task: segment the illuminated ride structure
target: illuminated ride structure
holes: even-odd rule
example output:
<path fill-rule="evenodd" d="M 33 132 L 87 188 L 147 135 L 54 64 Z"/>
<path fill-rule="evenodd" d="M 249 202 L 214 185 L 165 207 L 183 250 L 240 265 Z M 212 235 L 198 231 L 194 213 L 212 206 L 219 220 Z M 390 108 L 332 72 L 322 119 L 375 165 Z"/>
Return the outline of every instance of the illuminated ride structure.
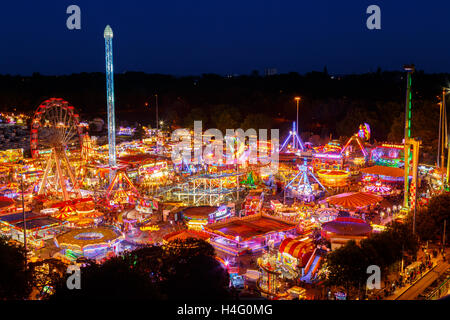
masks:
<path fill-rule="evenodd" d="M 257 288 L 263 296 L 265 296 L 269 299 L 275 299 L 281 296 L 281 282 L 282 272 L 279 268 L 278 263 L 274 257 L 269 255 L 265 256 L 261 257 L 257 260 L 260 272 L 260 276 L 256 284 Z"/>
<path fill-rule="evenodd" d="M 329 170 L 323 169 L 316 172 L 316 173 L 320 181 L 326 186 L 330 188 L 336 188 L 343 187 L 348 185 L 349 181 L 350 172 L 349 172 L 345 170 Z"/>
<path fill-rule="evenodd" d="M 32 155 L 35 159 L 41 156 L 41 153 L 48 153 L 44 173 L 39 184 L 38 195 L 48 193 L 62 195 L 63 200 L 69 200 L 71 193 L 81 197 L 79 185 L 66 153 L 68 146 L 80 144 L 83 138 L 82 128 L 79 124 L 79 116 L 75 112 L 74 107 L 62 99 L 58 98 L 52 98 L 43 102 L 38 108 L 32 121 L 30 146 Z"/>
<path fill-rule="evenodd" d="M 405 117 L 405 130 L 404 161 L 405 165 L 404 172 L 404 196 L 403 211 L 408 211 L 412 210 L 414 214 L 413 232 L 415 232 L 415 214 L 417 202 L 418 165 L 419 157 L 419 153 L 421 141 L 411 138 L 412 101 L 412 97 L 411 86 L 412 82 L 411 77 L 415 69 L 414 64 L 409 66 L 405 66 L 404 68 L 407 73 L 407 89 L 406 94 Z M 412 180 L 410 185 L 409 180 L 410 171 L 412 171 Z"/>
<path fill-rule="evenodd" d="M 446 103 L 446 99 L 447 89 L 443 89 L 442 96 L 442 100 L 439 102 L 440 110 L 439 131 L 438 148 L 437 167 L 444 168 L 445 157 L 444 153 L 444 149 L 448 147 L 448 129 L 447 124 Z M 448 180 L 448 171 L 447 173 L 447 182 Z M 447 172 L 448 170 L 448 163 L 447 165 Z"/>
<path fill-rule="evenodd" d="M 350 138 L 344 146 L 341 151 L 341 154 L 346 154 L 347 150 L 348 150 L 351 143 L 351 142 L 356 141 L 356 142 L 365 158 L 366 156 L 367 158 L 368 154 L 364 147 L 363 142 L 357 133 Z"/>
<path fill-rule="evenodd" d="M 312 157 L 312 164 L 314 172 L 316 172 L 319 170 L 339 170 L 343 169 L 344 165 L 344 157 L 341 152 L 342 148 L 338 141 L 330 141 L 329 143 L 323 146 L 314 148 L 315 152 Z"/>
<path fill-rule="evenodd" d="M 353 160 L 359 160 L 359 163 L 354 164 L 363 164 L 369 159 L 369 154 L 366 150 L 364 146 L 364 141 L 370 140 L 370 126 L 366 123 L 360 125 L 359 131 L 352 136 L 346 143 L 340 152 L 342 155 L 347 157 L 352 156 Z M 360 150 L 363 156 L 362 160 L 354 156 L 354 152 L 352 152 L 351 145 L 352 142 L 356 142 L 356 143 Z"/>
<path fill-rule="evenodd" d="M 366 192 L 384 196 L 389 195 L 392 193 L 392 188 L 391 186 L 382 184 L 381 181 L 378 181 L 372 184 L 369 184 L 363 187 L 362 191 Z"/>
<path fill-rule="evenodd" d="M 371 150 L 370 158 L 374 165 L 378 165 L 391 167 L 395 167 L 399 168 L 404 166 L 404 145 L 402 144 L 383 143 L 381 146 L 378 146 Z"/>
<path fill-rule="evenodd" d="M 113 59 L 113 33 L 111 28 L 108 24 L 104 29 L 105 49 L 106 77 L 107 97 L 108 130 L 108 138 L 109 166 L 111 167 L 110 178 L 110 183 L 112 183 L 112 178 L 114 174 L 113 168 L 116 167 L 116 144 L 115 137 L 116 139 L 115 128 L 115 115 L 114 92 L 114 82 Z"/>
<path fill-rule="evenodd" d="M 305 151 L 305 148 L 303 143 L 297 132 L 296 127 L 296 122 L 293 122 L 293 126 L 291 131 L 289 131 L 289 135 L 288 136 L 283 143 L 280 148 L 280 152 L 287 152 L 294 153 L 300 151 Z"/>
<path fill-rule="evenodd" d="M 165 196 L 167 200 L 181 201 L 188 205 L 197 206 L 201 205 L 216 206 L 228 202 L 234 202 L 239 200 L 240 196 L 245 189 L 245 187 L 241 187 L 238 178 L 244 174 L 240 172 L 233 172 L 231 173 L 203 174 L 186 178 L 185 181 L 177 185 L 166 192 Z"/>
<path fill-rule="evenodd" d="M 449 190 L 450 163 L 450 139 L 448 139 L 448 127 L 446 107 L 446 96 L 449 92 L 450 89 L 444 88 L 442 92 L 442 98 L 440 104 L 439 102 L 440 108 L 439 135 L 438 146 L 438 150 L 437 167 L 441 169 L 444 173 L 445 166 L 444 161 L 445 163 L 445 158 L 444 149 L 447 148 L 447 160 L 445 180 L 445 189 Z"/>
<path fill-rule="evenodd" d="M 95 154 L 95 151 L 92 140 L 88 134 L 85 134 L 82 139 L 81 152 L 81 160 L 79 163 L 77 173 L 77 182 L 78 180 L 80 186 L 82 186 L 84 182 L 86 176 L 89 170 L 93 170 L 92 169 L 90 165 L 90 161 L 94 158 Z"/>
<path fill-rule="evenodd" d="M 299 171 L 291 181 L 285 186 L 284 190 L 286 197 L 294 198 L 298 198 L 304 201 L 309 202 L 313 201 L 317 198 L 319 198 L 323 196 L 327 190 L 311 171 L 308 166 L 306 158 L 305 157 L 303 165 L 297 165 L 299 170 Z M 311 185 L 309 176 L 310 176 L 316 183 Z M 320 186 L 321 190 L 317 187 Z"/>
<path fill-rule="evenodd" d="M 124 170 L 117 170 L 113 179 L 108 188 L 106 193 L 106 197 L 112 205 L 117 204 L 129 204 L 134 203 L 138 196 L 138 192 L 136 188 L 130 179 L 129 179 Z"/>

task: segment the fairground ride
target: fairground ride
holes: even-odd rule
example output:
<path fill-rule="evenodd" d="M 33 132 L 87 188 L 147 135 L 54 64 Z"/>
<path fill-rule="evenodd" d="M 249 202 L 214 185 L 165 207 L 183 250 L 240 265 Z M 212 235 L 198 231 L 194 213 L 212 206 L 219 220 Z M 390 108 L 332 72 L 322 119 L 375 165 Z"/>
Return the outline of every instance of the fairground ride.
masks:
<path fill-rule="evenodd" d="M 299 198 L 303 200 L 308 202 L 313 201 L 317 198 L 324 194 L 327 190 L 308 167 L 306 158 L 304 158 L 304 163 L 301 165 L 297 165 L 298 169 L 298 172 L 295 176 L 285 187 L 284 192 L 286 196 L 293 198 Z M 315 185 L 310 183 L 310 178 L 315 181 Z M 321 190 L 316 186 L 320 186 Z"/>
<path fill-rule="evenodd" d="M 79 116 L 75 111 L 74 107 L 64 100 L 60 98 L 51 98 L 41 103 L 35 113 L 31 127 L 31 136 L 30 147 L 33 158 L 37 159 L 47 153 L 46 163 L 44 173 L 42 179 L 39 184 L 38 195 L 45 194 L 50 194 L 61 196 L 65 201 L 70 199 L 70 193 L 81 196 L 78 183 L 73 170 L 66 153 L 68 147 L 75 147 L 81 145 L 83 134 L 82 128 L 79 124 Z"/>
<path fill-rule="evenodd" d="M 241 195 L 245 188 L 240 186 L 239 177 L 244 174 L 240 172 L 234 172 L 232 173 L 204 174 L 190 177 L 166 193 L 166 197 L 173 200 L 180 201 L 186 204 L 195 206 L 204 205 L 215 206 L 223 203 L 239 201 Z"/>
<path fill-rule="evenodd" d="M 293 125 L 292 130 L 289 131 L 289 134 L 285 140 L 280 148 L 279 152 L 292 152 L 305 151 L 305 148 L 303 142 L 298 134 L 297 130 L 296 129 L 296 122 L 293 122 Z"/>

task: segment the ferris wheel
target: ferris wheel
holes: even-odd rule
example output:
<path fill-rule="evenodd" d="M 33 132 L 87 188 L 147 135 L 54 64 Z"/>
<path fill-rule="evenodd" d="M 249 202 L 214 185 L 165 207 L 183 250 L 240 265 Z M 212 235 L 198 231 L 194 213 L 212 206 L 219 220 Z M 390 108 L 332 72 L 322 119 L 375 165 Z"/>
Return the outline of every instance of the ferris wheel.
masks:
<path fill-rule="evenodd" d="M 50 193 L 58 195 L 62 194 L 64 200 L 70 199 L 70 193 L 81 195 L 73 170 L 66 153 L 66 149 L 70 146 L 81 145 L 81 141 L 83 137 L 83 130 L 79 123 L 79 116 L 68 102 L 59 98 L 51 98 L 40 104 L 36 112 L 32 121 L 30 147 L 33 158 L 38 158 L 42 150 L 49 150 L 46 162 L 44 174 L 39 186 L 38 194 Z"/>
<path fill-rule="evenodd" d="M 82 128 L 79 123 L 79 116 L 75 111 L 74 107 L 64 100 L 60 98 L 51 98 L 41 103 L 36 111 L 32 121 L 30 146 L 32 157 L 36 159 L 39 155 L 39 150 L 55 148 L 56 149 L 64 149 L 70 145 L 81 143 L 83 134 Z"/>

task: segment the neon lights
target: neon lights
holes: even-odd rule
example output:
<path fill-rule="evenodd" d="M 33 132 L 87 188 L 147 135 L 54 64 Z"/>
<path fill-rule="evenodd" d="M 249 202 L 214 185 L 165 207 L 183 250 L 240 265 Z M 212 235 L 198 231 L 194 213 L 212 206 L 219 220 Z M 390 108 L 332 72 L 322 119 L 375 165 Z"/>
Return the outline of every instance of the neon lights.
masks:
<path fill-rule="evenodd" d="M 314 156 L 312 157 L 317 158 L 334 159 L 342 159 L 342 155 L 341 154 L 323 153 L 317 153 L 312 155 Z"/>
<path fill-rule="evenodd" d="M 157 225 L 151 225 L 147 226 L 141 226 L 140 229 L 142 231 L 159 231 L 160 229 L 161 228 Z"/>
<path fill-rule="evenodd" d="M 365 140 L 369 140 L 371 132 L 369 124 L 365 123 L 359 126 L 358 136 L 362 139 Z"/>
<path fill-rule="evenodd" d="M 376 182 L 375 184 L 366 186 L 363 190 L 368 192 L 373 193 L 380 195 L 387 195 L 391 193 L 392 189 L 391 187 L 386 185 L 382 185 L 381 182 Z"/>
<path fill-rule="evenodd" d="M 132 136 L 133 136 L 134 133 L 136 129 L 135 128 L 125 127 L 120 127 L 118 132 L 117 135 Z"/>
<path fill-rule="evenodd" d="M 318 176 L 322 181 L 325 185 L 334 187 L 343 186 L 347 185 L 348 180 L 347 180 L 350 175 L 350 173 L 346 171 L 340 170 L 326 170 L 322 169 L 324 170 L 319 170 L 317 173 Z"/>
<path fill-rule="evenodd" d="M 293 126 L 292 131 L 290 131 L 288 136 L 283 143 L 280 149 L 278 150 L 282 151 L 285 150 L 286 146 L 289 150 L 290 149 L 290 145 L 288 143 L 292 138 L 294 149 L 305 151 L 305 149 L 302 141 L 300 137 L 298 136 L 296 128 L 296 124 L 297 123 L 293 122 Z M 295 146 L 298 146 L 296 149 Z"/>
<path fill-rule="evenodd" d="M 356 140 L 358 145 L 364 156 L 365 157 L 369 156 L 368 155 L 368 152 L 366 151 L 360 138 L 357 133 L 349 139 L 341 151 L 341 155 L 342 154 L 346 151 L 350 144 L 353 140 Z"/>
<path fill-rule="evenodd" d="M 303 165 L 298 165 L 299 173 L 286 185 L 285 190 L 291 191 L 293 197 L 297 197 L 300 196 L 305 201 L 312 201 L 316 196 L 320 196 L 320 190 L 313 190 L 312 186 L 309 180 L 308 176 L 312 177 L 325 192 L 326 189 L 319 181 L 310 170 L 307 165 L 307 161 L 305 157 Z"/>
<path fill-rule="evenodd" d="M 405 70 L 407 71 L 407 87 L 405 113 L 405 135 L 404 142 L 405 140 L 404 151 L 404 170 L 405 174 L 404 179 L 404 201 L 403 208 L 409 208 L 409 180 L 410 162 L 412 158 L 411 147 L 408 143 L 411 136 L 411 122 L 412 96 L 411 87 L 412 81 L 411 76 L 414 71 L 414 66 L 405 66 Z"/>
<path fill-rule="evenodd" d="M 392 144 L 384 143 L 380 146 L 384 148 L 389 148 L 404 149 L 404 145 L 402 144 Z"/>

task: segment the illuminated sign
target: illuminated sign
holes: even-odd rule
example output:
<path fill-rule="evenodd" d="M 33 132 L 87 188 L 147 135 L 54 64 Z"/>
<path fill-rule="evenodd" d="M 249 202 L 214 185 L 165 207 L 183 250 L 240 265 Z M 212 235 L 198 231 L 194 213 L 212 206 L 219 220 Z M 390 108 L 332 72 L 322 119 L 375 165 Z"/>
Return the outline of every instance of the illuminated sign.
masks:
<path fill-rule="evenodd" d="M 332 154 L 320 153 L 316 153 L 318 154 L 314 154 L 313 157 L 317 158 L 334 159 L 341 159 L 342 157 L 342 155 L 338 154 Z"/>
<path fill-rule="evenodd" d="M 223 205 L 219 207 L 218 210 L 213 213 L 209 215 L 209 218 L 214 221 L 219 221 L 226 218 L 230 216 L 230 212 L 228 207 L 224 205 Z"/>
<path fill-rule="evenodd" d="M 380 146 L 386 148 L 389 148 L 404 149 L 404 145 L 394 144 L 390 144 L 384 143 Z"/>
<path fill-rule="evenodd" d="M 140 230 L 143 231 L 159 231 L 160 229 L 158 225 L 152 225 L 148 226 L 144 226 L 140 227 Z"/>
<path fill-rule="evenodd" d="M 165 162 L 158 162 L 156 163 L 146 164 L 139 167 L 139 174 L 143 174 L 145 173 L 150 174 L 163 170 L 167 169 L 167 163 Z"/>

